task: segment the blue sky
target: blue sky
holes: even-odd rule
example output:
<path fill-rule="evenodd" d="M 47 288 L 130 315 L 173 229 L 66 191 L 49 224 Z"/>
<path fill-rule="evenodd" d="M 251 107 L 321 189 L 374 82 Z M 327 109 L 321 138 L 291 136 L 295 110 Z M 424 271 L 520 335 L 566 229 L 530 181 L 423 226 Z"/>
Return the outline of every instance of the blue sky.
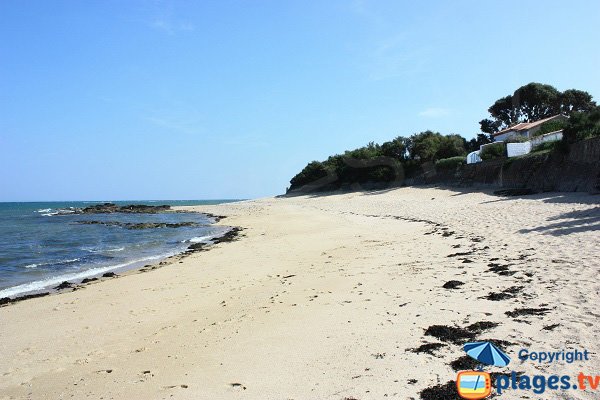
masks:
<path fill-rule="evenodd" d="M 291 177 L 310 161 L 366 144 L 429 129 L 472 137 L 478 132 L 478 123 L 495 100 L 532 81 L 552 84 L 560 90 L 571 88 L 586 90 L 600 101 L 600 1 L 464 1 L 224 1 L 5 1 L 0 3 L 0 201 L 66 200 L 250 198 L 283 193 Z"/>

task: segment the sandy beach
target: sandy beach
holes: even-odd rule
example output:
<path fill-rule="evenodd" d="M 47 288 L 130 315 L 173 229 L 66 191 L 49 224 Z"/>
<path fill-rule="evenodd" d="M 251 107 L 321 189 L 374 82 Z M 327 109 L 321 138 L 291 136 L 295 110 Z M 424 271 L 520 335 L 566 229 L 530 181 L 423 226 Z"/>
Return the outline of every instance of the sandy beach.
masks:
<path fill-rule="evenodd" d="M 463 357 L 462 341 L 495 339 L 513 360 L 508 367 L 489 369 L 496 372 L 518 371 L 529 375 L 552 374 L 576 376 L 579 372 L 600 375 L 599 315 L 600 285 L 598 259 L 600 240 L 600 197 L 581 193 L 549 193 L 520 197 L 499 197 L 489 193 L 423 187 L 343 194 L 261 199 L 192 209 L 226 216 L 218 224 L 243 228 L 237 240 L 212 246 L 209 251 L 197 252 L 156 269 L 92 283 L 80 289 L 0 307 L 0 399 L 358 399 L 419 399 L 422 390 L 454 380 L 457 375 L 451 363 Z M 592 355 L 589 361 L 547 363 L 521 362 L 516 355 L 523 348 L 533 351 L 588 350 Z M 596 399 L 599 392 L 570 390 L 569 399 Z M 510 399 L 540 397 L 530 391 L 508 391 L 501 396 Z M 546 390 L 543 399 L 564 399 L 562 391 Z"/>

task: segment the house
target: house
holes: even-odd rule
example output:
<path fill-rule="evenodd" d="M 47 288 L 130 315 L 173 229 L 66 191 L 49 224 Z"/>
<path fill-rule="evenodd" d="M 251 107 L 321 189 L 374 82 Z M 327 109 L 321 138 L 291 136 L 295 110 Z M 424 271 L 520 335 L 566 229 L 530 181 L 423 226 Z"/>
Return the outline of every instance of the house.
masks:
<path fill-rule="evenodd" d="M 559 114 L 554 116 L 543 119 L 533 122 L 528 122 L 520 123 L 493 134 L 492 135 L 495 141 L 503 141 L 511 137 L 518 136 L 522 136 L 528 139 L 533 138 L 534 134 L 538 131 L 544 123 L 555 120 L 567 120 L 567 117 Z"/>

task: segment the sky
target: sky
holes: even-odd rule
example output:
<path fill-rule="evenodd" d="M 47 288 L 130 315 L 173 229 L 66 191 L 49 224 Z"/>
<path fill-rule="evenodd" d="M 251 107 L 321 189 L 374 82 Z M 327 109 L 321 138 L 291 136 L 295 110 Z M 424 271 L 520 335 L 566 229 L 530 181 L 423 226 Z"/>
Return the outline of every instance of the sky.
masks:
<path fill-rule="evenodd" d="M 550 84 L 562 91 L 571 88 L 586 90 L 600 102 L 600 2 L 596 1 L 389 1 L 236 1 L 222 0 L 200 1 L 33 1 L 4 0 L 0 2 L 0 201 L 256 198 L 284 193 L 291 177 L 310 162 L 357 147 L 431 129 L 445 134 L 458 133 L 469 139 L 479 133 L 479 121 L 487 116 L 487 108 L 497 99 L 532 81 Z"/>

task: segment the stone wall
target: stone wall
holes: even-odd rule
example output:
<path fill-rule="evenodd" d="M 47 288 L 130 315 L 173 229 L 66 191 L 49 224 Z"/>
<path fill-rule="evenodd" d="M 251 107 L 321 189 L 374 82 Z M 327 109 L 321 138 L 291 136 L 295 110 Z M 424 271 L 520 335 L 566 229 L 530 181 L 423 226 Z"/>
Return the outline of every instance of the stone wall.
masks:
<path fill-rule="evenodd" d="M 409 184 L 429 184 L 436 183 L 460 186 L 511 188 L 524 188 L 539 191 L 583 191 L 595 193 L 600 192 L 600 136 L 576 143 L 572 145 L 568 154 L 564 154 L 556 152 L 548 153 L 532 154 L 522 157 L 493 160 L 481 163 L 464 165 L 453 171 L 438 171 L 421 175 L 405 182 Z"/>

